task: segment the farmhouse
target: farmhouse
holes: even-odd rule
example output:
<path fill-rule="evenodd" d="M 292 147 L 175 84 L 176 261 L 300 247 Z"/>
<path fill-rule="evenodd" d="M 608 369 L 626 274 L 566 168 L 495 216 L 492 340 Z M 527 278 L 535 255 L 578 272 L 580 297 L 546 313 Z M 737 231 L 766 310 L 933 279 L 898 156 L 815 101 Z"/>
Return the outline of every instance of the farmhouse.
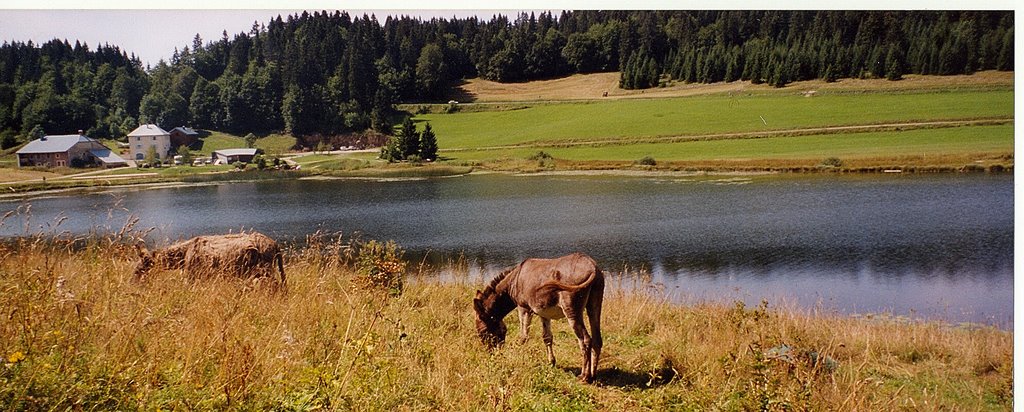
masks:
<path fill-rule="evenodd" d="M 16 152 L 19 167 L 41 166 L 48 167 L 64 167 L 68 166 L 81 167 L 88 165 L 100 165 L 107 167 L 126 166 L 126 161 L 95 139 L 84 136 L 80 130 L 78 135 L 48 135 L 30 142 Z"/>
<path fill-rule="evenodd" d="M 191 147 L 197 140 L 199 135 L 197 131 L 191 128 L 182 126 L 172 129 L 169 133 L 170 137 L 171 147 L 175 149 L 183 145 Z"/>
<path fill-rule="evenodd" d="M 147 154 L 151 148 L 155 148 L 156 160 L 161 160 L 166 158 L 172 148 L 170 134 L 156 125 L 152 124 L 146 124 L 140 126 L 128 134 L 128 142 L 130 146 L 131 154 L 132 158 L 137 161 L 145 160 Z"/>
<path fill-rule="evenodd" d="M 254 157 L 259 153 L 260 149 L 252 148 L 237 148 L 235 149 L 226 149 L 214 151 L 212 153 L 212 159 L 214 164 L 229 164 L 237 162 L 241 162 L 246 163 L 251 162 Z"/>

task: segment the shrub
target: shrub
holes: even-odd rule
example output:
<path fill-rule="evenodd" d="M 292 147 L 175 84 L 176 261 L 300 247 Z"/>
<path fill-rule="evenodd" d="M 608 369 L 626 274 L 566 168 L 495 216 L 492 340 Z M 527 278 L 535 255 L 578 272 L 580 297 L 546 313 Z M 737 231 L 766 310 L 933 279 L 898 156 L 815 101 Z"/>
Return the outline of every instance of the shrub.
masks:
<path fill-rule="evenodd" d="M 543 151 L 539 151 L 527 159 L 532 160 L 536 160 L 553 159 L 553 156 Z"/>
<path fill-rule="evenodd" d="M 404 253 L 393 240 L 382 243 L 375 240 L 370 240 L 359 247 L 357 266 L 358 279 L 366 288 L 376 288 L 386 290 L 389 295 L 397 295 L 401 294 L 403 283 L 403 278 L 406 266 L 401 259 Z"/>
<path fill-rule="evenodd" d="M 255 163 L 258 170 L 263 170 L 267 168 L 267 161 L 264 155 L 258 155 L 254 157 L 254 163 Z"/>
<path fill-rule="evenodd" d="M 656 160 L 652 157 L 650 156 L 646 156 L 636 161 L 636 164 L 644 166 L 656 166 L 657 164 Z"/>
<path fill-rule="evenodd" d="M 838 158 L 834 157 L 831 157 L 824 159 L 821 166 L 838 168 L 843 166 L 843 162 Z"/>

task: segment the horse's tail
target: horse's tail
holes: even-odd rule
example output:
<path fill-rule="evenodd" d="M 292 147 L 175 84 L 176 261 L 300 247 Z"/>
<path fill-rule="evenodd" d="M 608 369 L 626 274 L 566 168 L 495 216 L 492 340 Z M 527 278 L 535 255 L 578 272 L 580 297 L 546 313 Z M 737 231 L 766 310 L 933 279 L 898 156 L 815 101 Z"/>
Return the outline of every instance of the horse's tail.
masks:
<path fill-rule="evenodd" d="M 283 258 L 280 252 L 275 255 L 276 264 L 279 270 L 281 283 L 282 287 L 286 287 L 286 276 L 283 267 Z"/>
<path fill-rule="evenodd" d="M 590 286 L 597 277 L 603 275 L 601 271 L 596 266 L 588 275 L 588 277 L 581 283 L 577 285 L 569 285 L 556 280 L 552 280 L 544 283 L 539 289 L 543 291 L 548 290 L 555 290 L 571 292 L 576 292 Z M 555 271 L 556 275 L 559 272 Z"/>

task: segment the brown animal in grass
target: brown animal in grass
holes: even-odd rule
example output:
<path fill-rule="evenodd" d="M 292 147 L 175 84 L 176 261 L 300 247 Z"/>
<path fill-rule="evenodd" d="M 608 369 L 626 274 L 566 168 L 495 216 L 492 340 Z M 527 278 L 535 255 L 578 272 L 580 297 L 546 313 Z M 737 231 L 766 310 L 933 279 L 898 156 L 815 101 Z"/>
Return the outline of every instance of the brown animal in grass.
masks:
<path fill-rule="evenodd" d="M 226 275 L 244 278 L 273 277 L 275 262 L 280 276 L 280 283 L 283 287 L 286 282 L 281 251 L 276 241 L 259 232 L 210 236 L 200 236 L 174 244 L 162 249 L 151 252 L 141 245 L 136 245 L 141 259 L 135 270 L 136 280 L 153 270 L 162 270 L 179 269 L 184 270 L 188 277 L 193 279 L 218 275 Z"/>
<path fill-rule="evenodd" d="M 584 382 L 590 382 L 595 376 L 603 343 L 600 328 L 601 309 L 603 300 L 604 278 L 595 261 L 587 255 L 577 253 L 553 259 L 528 259 L 495 277 L 483 291 L 477 291 L 474 301 L 477 331 L 484 343 L 492 348 L 504 342 L 507 331 L 503 318 L 514 309 L 518 308 L 521 327 L 520 339 L 527 340 L 527 330 L 534 314 L 541 318 L 544 341 L 551 366 L 555 364 L 550 320 L 565 317 L 578 339 L 583 359 L 580 377 Z M 583 312 L 586 310 L 592 333 L 588 334 L 583 322 Z"/>

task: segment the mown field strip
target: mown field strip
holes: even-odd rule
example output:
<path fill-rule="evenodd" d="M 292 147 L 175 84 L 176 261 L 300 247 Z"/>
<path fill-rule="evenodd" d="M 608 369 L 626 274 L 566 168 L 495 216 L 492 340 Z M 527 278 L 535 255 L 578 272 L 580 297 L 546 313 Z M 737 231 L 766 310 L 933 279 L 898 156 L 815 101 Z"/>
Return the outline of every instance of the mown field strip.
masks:
<path fill-rule="evenodd" d="M 559 159 L 584 161 L 595 160 L 618 161 L 634 161 L 645 156 L 651 156 L 660 161 L 691 161 L 753 159 L 815 159 L 819 161 L 826 157 L 836 156 L 844 159 L 913 156 L 966 155 L 972 153 L 1013 153 L 1013 123 L 1003 123 L 900 131 L 878 131 L 842 134 L 825 134 L 790 136 L 773 136 L 745 139 L 710 139 L 681 142 L 635 142 L 616 145 L 601 145 L 546 147 L 523 147 L 486 150 L 442 151 L 442 155 L 457 161 L 476 161 L 500 158 L 527 158 L 541 150 Z"/>
<path fill-rule="evenodd" d="M 753 132 L 730 133 L 652 137 L 646 138 L 621 138 L 579 141 L 558 141 L 550 142 L 544 141 L 510 145 L 473 148 L 456 148 L 444 150 L 450 152 L 517 149 L 524 148 L 559 148 L 626 145 L 649 143 L 671 143 L 697 141 L 756 139 L 779 137 L 789 137 L 854 133 L 883 132 L 887 131 L 896 132 L 925 129 L 952 128 L 957 127 L 1013 124 L 1013 118 L 1004 119 L 987 119 L 975 120 L 902 123 L 825 127 Z"/>

